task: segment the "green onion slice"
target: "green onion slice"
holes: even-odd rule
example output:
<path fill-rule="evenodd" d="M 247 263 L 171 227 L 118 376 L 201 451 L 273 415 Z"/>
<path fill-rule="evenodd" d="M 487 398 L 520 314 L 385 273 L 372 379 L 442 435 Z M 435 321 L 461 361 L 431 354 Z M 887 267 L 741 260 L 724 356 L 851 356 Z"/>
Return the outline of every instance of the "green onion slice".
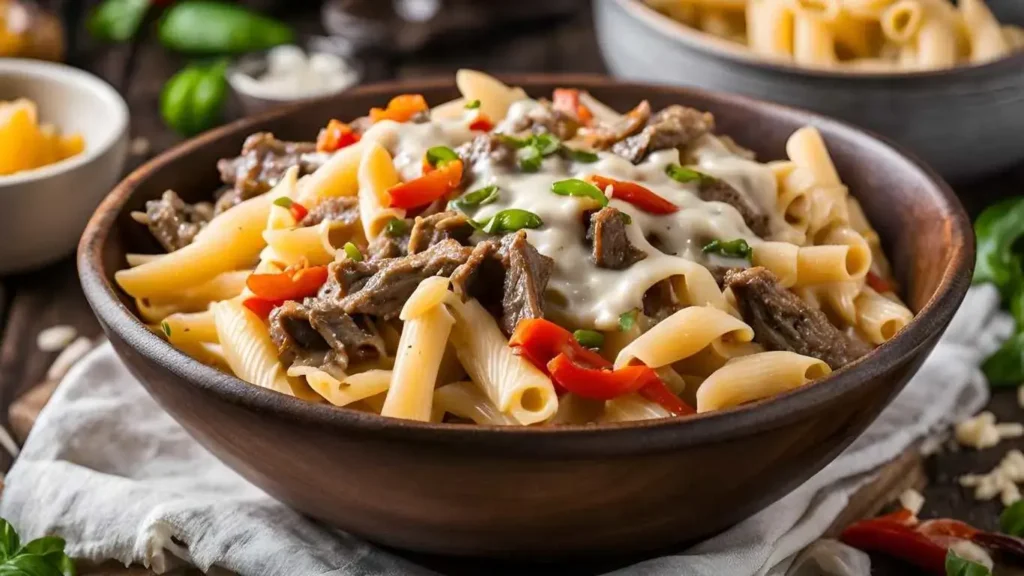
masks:
<path fill-rule="evenodd" d="M 542 165 L 543 157 L 539 149 L 533 146 L 526 146 L 517 150 L 517 157 L 519 168 L 525 172 L 535 172 L 539 171 Z"/>
<path fill-rule="evenodd" d="M 598 331 L 581 329 L 574 331 L 573 335 L 577 342 L 583 346 L 589 348 L 599 348 L 603 345 L 604 339 L 604 335 Z"/>
<path fill-rule="evenodd" d="M 476 109 L 480 108 L 481 104 L 481 102 L 479 99 L 475 99 L 465 104 L 465 108 L 468 109 Z"/>
<path fill-rule="evenodd" d="M 579 149 L 575 149 L 564 146 L 562 148 L 563 153 L 571 160 L 580 163 L 591 163 L 599 161 L 599 156 L 595 153 L 590 151 Z"/>
<path fill-rule="evenodd" d="M 343 248 L 348 258 L 356 262 L 360 262 L 364 260 L 363 255 L 357 246 L 351 242 L 348 242 L 344 244 Z"/>
<path fill-rule="evenodd" d="M 665 171 L 667 175 L 678 182 L 682 183 L 699 182 L 709 178 L 709 177 L 697 171 L 690 168 L 687 168 L 675 163 L 672 163 L 667 166 Z"/>
<path fill-rule="evenodd" d="M 290 209 L 293 203 L 293 202 L 290 198 L 286 196 L 282 196 L 274 200 L 273 203 L 275 205 L 286 209 Z"/>
<path fill-rule="evenodd" d="M 740 258 L 751 260 L 753 250 L 743 238 L 728 241 L 716 240 L 712 241 L 704 246 L 702 250 L 704 254 L 717 254 L 725 257 Z"/>
<path fill-rule="evenodd" d="M 407 233 L 408 229 L 408 224 L 405 220 L 398 218 L 392 218 L 385 227 L 385 233 L 390 237 L 395 238 L 400 237 Z"/>
<path fill-rule="evenodd" d="M 439 167 L 456 160 L 460 159 L 457 153 L 451 148 L 444 146 L 436 146 L 428 149 L 426 154 L 427 162 L 433 167 Z"/>
<path fill-rule="evenodd" d="M 533 229 L 538 228 L 543 225 L 542 219 L 537 215 L 531 212 L 520 209 L 506 209 L 497 213 L 493 216 L 483 225 L 482 230 L 489 234 L 497 234 L 513 232 L 523 229 Z"/>
<path fill-rule="evenodd" d="M 465 194 L 449 202 L 449 207 L 453 208 L 465 213 L 470 209 L 495 202 L 499 197 L 499 190 L 497 185 L 490 185 Z"/>
<path fill-rule="evenodd" d="M 631 330 L 635 324 L 638 312 L 636 309 L 620 314 L 619 321 L 619 330 L 623 332 L 627 332 Z"/>

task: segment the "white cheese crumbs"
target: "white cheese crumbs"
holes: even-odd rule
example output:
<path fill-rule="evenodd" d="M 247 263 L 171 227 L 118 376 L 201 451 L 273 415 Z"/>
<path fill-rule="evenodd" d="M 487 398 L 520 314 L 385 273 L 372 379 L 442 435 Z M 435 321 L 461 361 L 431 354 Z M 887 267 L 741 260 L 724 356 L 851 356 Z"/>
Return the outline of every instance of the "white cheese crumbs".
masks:
<path fill-rule="evenodd" d="M 1021 493 L 1016 483 L 1024 482 L 1024 453 L 1016 449 L 1008 452 L 997 466 L 987 474 L 970 474 L 962 476 L 958 479 L 961 486 L 975 488 L 974 495 L 977 500 L 989 500 L 999 495 L 1003 506 L 1009 506 L 1021 499 Z"/>
<path fill-rule="evenodd" d="M 92 349 L 92 343 L 89 338 L 82 336 L 77 339 L 60 353 L 48 370 L 46 376 L 47 380 L 61 380 L 71 367 L 88 352 Z"/>
<path fill-rule="evenodd" d="M 997 424 L 994 416 L 991 412 L 985 411 L 973 417 L 957 423 L 954 430 L 956 439 L 959 444 L 979 450 L 997 445 L 1001 439 L 1021 437 L 1024 433 L 1024 425 L 1017 423 L 1005 423 Z"/>
<path fill-rule="evenodd" d="M 910 511 L 915 517 L 919 514 L 925 501 L 924 497 L 917 491 L 913 489 L 908 489 L 899 495 L 899 501 L 902 507 Z"/>
<path fill-rule="evenodd" d="M 54 352 L 65 349 L 77 336 L 77 331 L 74 327 L 67 325 L 56 325 L 42 330 L 37 336 L 37 346 L 41 351 L 48 352 Z"/>

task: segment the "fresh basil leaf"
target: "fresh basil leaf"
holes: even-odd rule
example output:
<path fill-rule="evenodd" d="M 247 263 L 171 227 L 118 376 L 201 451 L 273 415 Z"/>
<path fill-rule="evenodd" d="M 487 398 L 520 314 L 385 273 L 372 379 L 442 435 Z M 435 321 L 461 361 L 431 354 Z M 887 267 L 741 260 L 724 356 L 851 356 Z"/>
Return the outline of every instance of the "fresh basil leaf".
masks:
<path fill-rule="evenodd" d="M 536 172 L 540 170 L 543 161 L 543 157 L 539 149 L 533 146 L 526 146 L 518 150 L 516 154 L 519 168 L 525 172 Z"/>
<path fill-rule="evenodd" d="M 604 335 L 598 331 L 581 329 L 574 331 L 573 335 L 578 343 L 587 348 L 600 348 L 604 342 Z"/>
<path fill-rule="evenodd" d="M 742 238 L 728 241 L 715 240 L 705 245 L 702 250 L 704 254 L 717 254 L 725 257 L 740 258 L 750 260 L 752 256 L 752 249 L 746 241 Z"/>
<path fill-rule="evenodd" d="M 602 206 L 607 206 L 609 200 L 602 190 L 590 183 L 579 179 L 567 179 L 552 183 L 551 191 L 558 195 L 564 196 L 585 197 L 590 198 L 596 201 Z"/>
<path fill-rule="evenodd" d="M 444 146 L 436 146 L 428 149 L 426 153 L 427 162 L 433 167 L 440 167 L 450 162 L 455 161 L 460 159 L 457 153 L 451 148 Z"/>
<path fill-rule="evenodd" d="M 408 224 L 405 220 L 398 218 L 392 218 L 385 227 L 385 232 L 389 237 L 396 238 L 400 237 L 407 233 L 408 229 Z"/>
<path fill-rule="evenodd" d="M 682 183 L 699 182 L 708 178 L 707 176 L 697 171 L 690 168 L 687 168 L 675 163 L 671 163 L 666 168 L 666 174 L 675 181 Z"/>
<path fill-rule="evenodd" d="M 499 188 L 495 185 L 490 185 L 465 194 L 449 202 L 449 206 L 465 213 L 474 208 L 495 202 L 499 197 Z"/>
<path fill-rule="evenodd" d="M 531 212 L 520 209 L 506 209 L 497 213 L 488 220 L 483 226 L 482 230 L 489 234 L 497 234 L 513 232 L 523 229 L 533 229 L 538 228 L 543 225 L 542 219 L 537 215 Z"/>
<path fill-rule="evenodd" d="M 350 259 L 356 262 L 360 262 L 364 260 L 363 255 L 357 246 L 351 242 L 344 243 L 343 249 L 348 257 Z"/>
<path fill-rule="evenodd" d="M 1008 340 L 993 354 L 982 363 L 982 370 L 992 387 L 1017 387 L 1024 379 L 1024 332 L 1020 332 Z"/>
<path fill-rule="evenodd" d="M 580 163 L 591 163 L 599 161 L 599 157 L 596 153 L 584 150 L 571 148 L 563 146 L 562 150 L 566 157 L 573 161 Z"/>
<path fill-rule="evenodd" d="M 626 332 L 631 330 L 635 324 L 638 312 L 634 309 L 620 315 L 619 320 L 619 331 Z"/>
<path fill-rule="evenodd" d="M 465 107 L 467 109 L 476 109 L 480 108 L 482 102 L 478 99 L 474 99 L 466 104 Z"/>
<path fill-rule="evenodd" d="M 953 550 L 949 550 L 946 557 L 945 568 L 947 576 L 991 576 L 990 570 L 986 567 L 982 565 L 958 556 Z"/>
<path fill-rule="evenodd" d="M 20 548 L 20 540 L 18 535 L 13 526 L 3 518 L 0 518 L 0 560 L 5 560 L 15 555 Z"/>

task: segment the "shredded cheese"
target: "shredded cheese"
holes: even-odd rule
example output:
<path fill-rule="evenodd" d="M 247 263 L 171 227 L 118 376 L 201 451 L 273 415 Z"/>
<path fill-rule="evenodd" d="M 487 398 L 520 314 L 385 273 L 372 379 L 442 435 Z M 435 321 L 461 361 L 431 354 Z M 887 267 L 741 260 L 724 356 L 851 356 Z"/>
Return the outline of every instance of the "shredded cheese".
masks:
<path fill-rule="evenodd" d="M 990 500 L 999 495 L 1003 506 L 1010 506 L 1022 498 L 1017 483 L 1024 482 L 1024 453 L 1015 449 L 1008 452 L 997 466 L 987 474 L 970 474 L 962 476 L 958 479 L 960 486 L 974 488 L 974 497 L 979 500 Z"/>
<path fill-rule="evenodd" d="M 918 491 L 911 488 L 904 491 L 899 497 L 899 501 L 902 507 L 912 512 L 914 516 L 918 516 L 926 499 Z"/>
<path fill-rule="evenodd" d="M 959 444 L 979 450 L 995 446 L 1003 439 L 1021 437 L 1024 433 L 1024 425 L 1017 423 L 996 423 L 995 417 L 991 412 L 985 411 L 973 417 L 957 423 L 954 429 L 956 439 Z"/>

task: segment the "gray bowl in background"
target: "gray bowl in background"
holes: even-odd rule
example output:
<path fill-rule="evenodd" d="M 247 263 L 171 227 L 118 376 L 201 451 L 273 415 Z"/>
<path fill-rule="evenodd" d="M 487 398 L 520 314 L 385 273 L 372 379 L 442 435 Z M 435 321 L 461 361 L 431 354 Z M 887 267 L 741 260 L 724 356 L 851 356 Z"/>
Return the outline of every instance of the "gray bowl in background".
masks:
<path fill-rule="evenodd" d="M 760 59 L 738 44 L 716 38 L 678 23 L 635 0 L 595 0 L 594 13 L 599 43 L 608 67 L 615 75 L 632 79 L 684 85 L 747 95 L 817 112 L 842 119 L 887 136 L 916 153 L 949 180 L 962 180 L 998 171 L 1024 161 L 1024 52 L 984 65 L 903 74 L 853 73 L 813 70 Z M 1001 21 L 1024 24 L 1024 0 L 990 0 L 990 5 Z"/>

